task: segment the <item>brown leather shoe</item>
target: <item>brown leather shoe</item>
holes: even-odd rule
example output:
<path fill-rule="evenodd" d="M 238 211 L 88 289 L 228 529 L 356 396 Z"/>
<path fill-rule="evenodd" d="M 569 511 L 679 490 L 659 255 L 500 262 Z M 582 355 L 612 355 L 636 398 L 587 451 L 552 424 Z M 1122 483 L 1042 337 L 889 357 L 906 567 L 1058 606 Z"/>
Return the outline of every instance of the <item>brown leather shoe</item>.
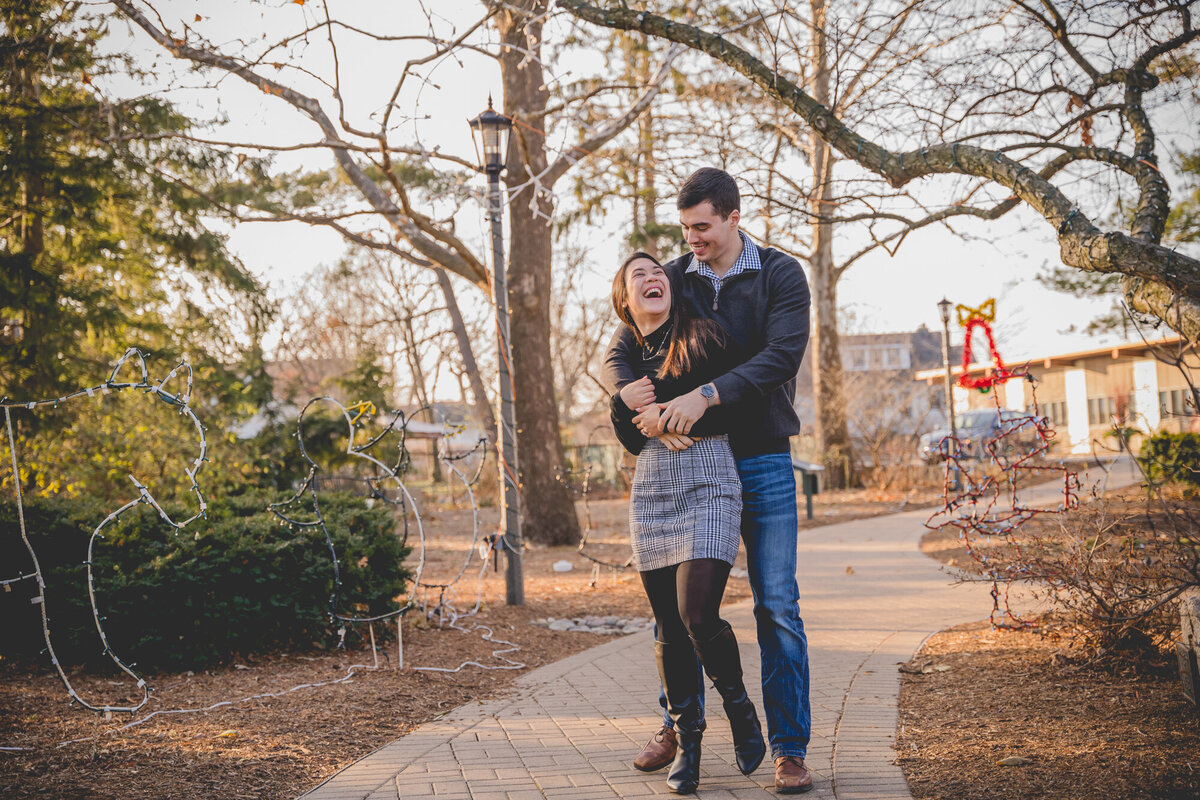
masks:
<path fill-rule="evenodd" d="M 634 760 L 635 769 L 646 772 L 656 771 L 670 764 L 674 760 L 677 749 L 677 742 L 674 728 L 664 725 L 645 745 Z"/>
<path fill-rule="evenodd" d="M 791 756 L 783 756 L 775 760 L 775 790 L 781 794 L 795 794 L 807 792 L 813 788 L 813 783 L 811 774 L 805 765 L 803 758 Z"/>

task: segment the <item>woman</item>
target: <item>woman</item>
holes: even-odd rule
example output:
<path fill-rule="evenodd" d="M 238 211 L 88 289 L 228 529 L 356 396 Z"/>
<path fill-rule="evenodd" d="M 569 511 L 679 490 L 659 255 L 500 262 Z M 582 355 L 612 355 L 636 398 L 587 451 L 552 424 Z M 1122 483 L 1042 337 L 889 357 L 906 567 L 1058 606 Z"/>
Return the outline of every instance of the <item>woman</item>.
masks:
<path fill-rule="evenodd" d="M 668 788 L 679 795 L 693 793 L 698 785 L 702 724 L 696 655 L 720 694 L 732 729 L 738 766 L 745 775 L 755 771 L 766 753 L 758 715 L 744 688 L 738 645 L 729 624 L 719 617 L 720 603 L 740 539 L 741 487 L 727 436 L 729 407 L 715 406 L 690 430 L 695 443 L 680 450 L 684 438 L 672 435 L 647 439 L 634 421 L 636 416 L 644 424 L 658 415 L 658 405 L 709 382 L 737 363 L 722 328 L 713 321 L 692 317 L 674 298 L 671 281 L 659 261 L 638 251 L 625 260 L 614 279 L 612 297 L 617 316 L 633 330 L 640 345 L 630 366 L 641 378 L 624 386 L 612 400 L 612 419 L 621 443 L 638 457 L 631 494 L 630 523 L 634 559 L 657 622 L 656 659 L 679 746 L 668 776 Z"/>

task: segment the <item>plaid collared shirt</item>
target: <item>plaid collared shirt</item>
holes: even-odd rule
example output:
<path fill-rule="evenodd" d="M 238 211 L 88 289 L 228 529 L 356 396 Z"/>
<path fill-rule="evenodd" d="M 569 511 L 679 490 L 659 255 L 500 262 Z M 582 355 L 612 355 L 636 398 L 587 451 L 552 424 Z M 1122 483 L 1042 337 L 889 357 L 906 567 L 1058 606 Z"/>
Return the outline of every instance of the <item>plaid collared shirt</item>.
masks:
<path fill-rule="evenodd" d="M 692 256 L 685 271 L 687 273 L 697 273 L 711 282 L 714 288 L 714 310 L 716 305 L 723 282 L 743 272 L 761 269 L 762 265 L 755 245 L 747 237 L 744 232 L 738 231 L 742 242 L 742 251 L 734 265 L 729 269 L 723 277 L 718 277 L 707 263 L 699 261 L 695 255 Z"/>

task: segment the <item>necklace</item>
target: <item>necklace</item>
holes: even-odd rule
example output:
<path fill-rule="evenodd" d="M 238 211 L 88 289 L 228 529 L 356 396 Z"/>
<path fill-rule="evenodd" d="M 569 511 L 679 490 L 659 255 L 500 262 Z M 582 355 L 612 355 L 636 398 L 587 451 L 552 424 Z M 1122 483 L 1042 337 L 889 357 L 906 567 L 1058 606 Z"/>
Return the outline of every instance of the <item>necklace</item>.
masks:
<path fill-rule="evenodd" d="M 656 345 L 652 347 L 648 347 L 649 343 L 649 336 L 642 344 L 643 360 L 650 360 L 657 356 L 669 339 L 671 330 L 672 323 L 670 320 L 663 330 L 662 337 Z"/>

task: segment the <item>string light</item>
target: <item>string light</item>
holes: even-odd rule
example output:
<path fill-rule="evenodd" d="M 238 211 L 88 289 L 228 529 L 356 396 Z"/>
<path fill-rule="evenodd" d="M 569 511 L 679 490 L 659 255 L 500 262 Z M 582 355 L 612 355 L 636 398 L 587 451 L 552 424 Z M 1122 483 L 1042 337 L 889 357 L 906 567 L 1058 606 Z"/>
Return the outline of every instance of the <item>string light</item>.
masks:
<path fill-rule="evenodd" d="M 184 360 L 156 384 L 149 379 L 143 354 L 132 347 L 116 364 L 106 382 L 52 399 L 14 403 L 5 398 L 0 404 L 4 409 L 21 535 L 35 567 L 33 572 L 0 581 L 7 591 L 12 583 L 36 579 L 40 592 L 34 601 L 42 610 L 43 634 L 51 659 L 73 703 L 109 718 L 112 712 L 136 713 L 148 703 L 150 687 L 109 647 L 96 600 L 92 567 L 95 540 L 103 537 L 102 530 L 132 508 L 144 503 L 155 509 L 162 519 L 178 531 L 207 513 L 207 503 L 195 477 L 208 458 L 205 429 L 191 409 L 192 370 Z M 10 409 L 33 410 L 79 398 L 139 389 L 176 408 L 193 422 L 199 436 L 199 455 L 187 472 L 199 510 L 186 520 L 174 522 L 145 485 L 130 475 L 138 496 L 109 514 L 92 532 L 87 559 L 89 596 L 96 625 L 109 657 L 136 681 L 143 694 L 139 703 L 128 706 L 91 704 L 76 692 L 54 654 L 45 599 L 45 584 L 34 550 L 27 536 L 19 477 L 20 471 Z M 379 669 L 373 622 L 400 616 L 415 608 L 461 632 L 483 631 L 481 639 L 503 646 L 492 653 L 503 665 L 486 665 L 469 660 L 454 668 L 415 667 L 423 671 L 457 672 L 469 666 L 485 669 L 521 669 L 526 665 L 504 656 L 520 649 L 515 643 L 500 639 L 486 625 L 461 626 L 459 620 L 477 613 L 482 606 L 482 579 L 490 556 L 504 541 L 498 536 L 484 537 L 475 604 L 468 612 L 458 612 L 448 598 L 469 567 L 479 536 L 479 507 L 473 488 L 483 471 L 487 440 L 481 437 L 472 448 L 451 455 L 448 441 L 463 432 L 464 426 L 444 423 L 435 445 L 435 455 L 464 486 L 472 515 L 472 540 L 463 563 L 449 581 L 439 584 L 422 581 L 425 562 L 425 536 L 417 504 L 399 476 L 411 466 L 412 458 L 407 446 L 409 418 L 397 410 L 379 433 L 361 446 L 354 443 L 364 424 L 378 415 L 370 402 L 346 406 L 327 396 L 310 400 L 301 413 L 296 435 L 302 456 L 310 463 L 309 471 L 295 495 L 269 507 L 273 514 L 295 528 L 321 528 L 330 552 L 334 578 L 330 607 L 331 618 L 341 623 L 339 645 L 344 644 L 345 623 L 368 623 L 374 664 L 352 664 L 342 677 L 327 681 L 304 683 L 283 690 L 218 702 L 205 707 L 154 711 L 129 723 L 103 732 L 107 735 L 133 728 L 161 715 L 200 713 L 255 700 L 279 697 L 298 690 L 345 683 L 359 671 Z M 413 579 L 413 588 L 439 589 L 439 603 L 435 609 L 418 600 L 414 590 L 407 601 L 392 611 L 367 618 L 337 613 L 341 587 L 338 556 L 322 514 L 319 499 L 320 469 L 305 447 L 303 422 L 305 413 L 318 402 L 332 403 L 341 413 L 350 433 L 346 452 L 373 465 L 376 474 L 364 479 L 371 497 L 402 508 L 404 525 L 401 543 L 406 545 L 409 534 L 407 511 L 412 508 L 418 531 L 418 563 Z M 394 431 L 400 436 L 396 461 L 389 466 L 369 452 Z M 296 504 L 307 493 L 311 494 L 314 520 L 299 520 L 282 510 Z M 116 379 L 126 363 L 136 365 L 141 373 L 137 380 Z M 183 370 L 187 377 L 185 390 L 175 395 L 166 388 Z M 468 477 L 459 466 L 472 456 L 481 456 L 472 476 Z M 399 490 L 395 501 L 385 493 L 392 484 Z M 63 746 L 95 738 L 87 737 L 60 742 Z M 5 746 L 0 751 L 19 751 L 31 748 Z"/>
<path fill-rule="evenodd" d="M 144 356 L 137 348 L 130 348 L 115 364 L 107 380 L 98 386 L 86 387 L 56 398 L 11 403 L 6 397 L 0 403 L 4 410 L 7 439 L 10 450 L 15 498 L 21 536 L 32 562 L 39 593 L 30 601 L 40 609 L 46 651 L 72 701 L 91 711 L 108 716 L 115 712 L 135 713 L 149 701 L 149 685 L 113 649 L 108 639 L 97 603 L 93 567 L 96 540 L 104 538 L 103 530 L 126 512 L 143 503 L 152 507 L 167 524 L 177 531 L 199 518 L 206 517 L 207 504 L 196 477 L 204 463 L 208 461 L 205 429 L 189 405 L 193 387 L 193 373 L 189 363 L 184 359 L 156 383 L 149 379 Z M 88 594 L 94 623 L 107 656 L 125 673 L 134 680 L 142 695 L 140 700 L 132 705 L 93 704 L 79 695 L 71 683 L 54 651 L 46 599 L 46 586 L 35 551 L 28 537 L 24 515 L 19 462 L 11 412 L 15 409 L 34 410 L 45 407 L 57 408 L 60 404 L 85 396 L 91 398 L 121 391 L 140 391 L 174 407 L 194 425 L 198 439 L 198 456 L 185 471 L 190 483 L 189 492 L 196 496 L 197 513 L 178 523 L 165 511 L 148 488 L 132 475 L 128 476 L 139 495 L 109 513 L 92 532 L 88 542 L 86 568 Z M 187 377 L 184 391 L 176 395 L 165 388 L 183 371 Z M 135 365 L 139 372 L 138 380 L 117 380 L 126 363 Z M 5 586 L 30 577 L 26 575 L 4 581 Z"/>
<path fill-rule="evenodd" d="M 343 587 L 340 564 L 335 545 L 322 513 L 317 479 L 321 469 L 306 447 L 304 433 L 304 418 L 315 405 L 324 403 L 334 406 L 346 422 L 348 434 L 346 454 L 364 460 L 377 470 L 376 474 L 365 479 L 370 497 L 400 508 L 404 524 L 400 545 L 405 546 L 409 537 L 408 514 L 410 509 L 415 520 L 419 540 L 416 548 L 418 559 L 413 578 L 414 585 L 419 584 L 424 567 L 424 530 L 420 513 L 411 495 L 399 475 L 408 459 L 406 445 L 407 425 L 402 411 L 395 411 L 381 432 L 362 445 L 356 445 L 355 441 L 361 429 L 360 420 L 364 419 L 364 404 L 347 407 L 332 397 L 322 396 L 308 401 L 298 416 L 296 437 L 302 457 L 310 464 L 308 473 L 295 494 L 285 500 L 268 505 L 268 510 L 293 528 L 319 528 L 329 551 L 333 572 L 333 581 L 328 612 L 332 621 L 343 624 L 338 634 L 344 641 L 344 623 L 369 623 L 404 614 L 414 606 L 411 592 L 407 601 L 391 611 L 371 616 L 344 615 L 340 609 L 340 598 Z M 401 434 L 397 458 L 394 466 L 388 466 L 368 451 L 381 442 L 387 434 L 398 428 Z M 284 511 L 297 505 L 306 495 L 310 497 L 310 506 L 314 517 L 311 521 L 298 519 Z M 390 482 L 399 490 L 399 497 L 394 501 L 382 490 Z"/>
<path fill-rule="evenodd" d="M 469 629 L 459 625 L 457 620 L 477 613 L 482 605 L 482 577 L 491 554 L 504 540 L 497 535 L 487 538 L 477 579 L 478 588 L 475 606 L 468 612 L 459 612 L 449 598 L 454 587 L 465 575 L 479 539 L 478 504 L 472 487 L 482 473 L 484 459 L 480 458 L 475 474 L 469 480 L 458 465 L 470 456 L 482 453 L 487 441 L 482 438 L 466 452 L 450 456 L 448 440 L 463 431 L 463 426 L 451 426 L 444 422 L 435 446 L 435 455 L 464 486 L 472 512 L 472 535 L 465 559 L 450 579 L 442 583 L 424 581 L 426 539 L 422 519 L 416 503 L 400 476 L 411 466 L 412 458 L 407 446 L 410 425 L 418 414 L 428 410 L 423 407 L 407 418 L 401 410 L 394 412 L 378 434 L 362 445 L 356 445 L 355 441 L 363 425 L 375 416 L 374 406 L 361 403 L 348 408 L 329 396 L 311 399 L 302 410 L 297 421 L 297 439 L 301 453 L 310 466 L 308 475 L 294 496 L 268 507 L 277 517 L 295 527 L 321 528 L 330 554 L 334 577 L 329 612 L 331 619 L 343 626 L 339 629 L 339 646 L 343 646 L 347 623 L 370 623 L 404 615 L 419 608 L 429 620 L 437 616 L 440 624 L 464 632 L 483 630 L 482 639 L 507 646 L 492 653 L 506 665 L 490 666 L 470 660 L 453 669 L 438 667 L 415 667 L 422 671 L 457 672 L 470 665 L 486 669 L 520 669 L 526 665 L 503 656 L 520 649 L 515 643 L 495 638 L 490 627 L 477 625 Z M 316 403 L 332 404 L 341 414 L 349 432 L 346 454 L 364 459 L 375 467 L 376 474 L 363 479 L 371 497 L 401 508 L 404 525 L 401 545 L 408 541 L 408 513 L 410 509 L 415 520 L 419 539 L 416 547 L 418 559 L 408 599 L 396 608 L 374 616 L 359 616 L 340 613 L 339 608 L 342 585 L 339 559 L 320 507 L 319 466 L 310 455 L 304 438 L 304 417 Z M 398 453 L 394 464 L 388 465 L 368 452 L 394 431 L 399 434 Z M 306 493 L 311 495 L 312 520 L 299 520 L 284 511 L 297 503 Z M 434 607 L 418 597 L 418 590 L 426 595 L 433 589 L 439 594 Z M 390 483 L 397 487 L 400 495 L 395 501 L 382 490 Z"/>
<path fill-rule="evenodd" d="M 999 355 L 991 325 L 995 319 L 995 299 L 991 298 L 978 308 L 973 308 L 960 304 L 956 306 L 959 324 L 965 329 L 964 343 L 962 351 L 962 368 L 958 382 L 960 386 L 970 389 L 977 389 L 985 393 L 995 386 L 1015 377 L 1023 377 L 1022 373 L 1017 373 L 1008 369 Z M 993 365 L 986 374 L 976 377 L 969 376 L 969 369 L 972 359 L 972 334 L 975 327 L 981 328 L 985 335 Z"/>
<path fill-rule="evenodd" d="M 969 556 L 977 563 L 992 582 L 990 622 L 994 628 L 1030 627 L 1038 623 L 1020 618 L 1012 609 L 1008 599 L 1012 581 L 1021 579 L 1023 555 L 1014 535 L 1021 526 L 1040 514 L 1063 514 L 1079 507 L 1079 475 L 1062 464 L 1055 466 L 1035 462 L 1050 449 L 1056 434 L 1048 419 L 1040 413 L 1036 395 L 1036 381 L 1026 368 L 1011 371 L 1000 359 L 991 330 L 995 315 L 995 299 L 990 299 L 978 308 L 957 305 L 959 323 L 965 330 L 962 373 L 958 385 L 987 392 L 995 386 L 1017 378 L 1030 383 L 1031 411 L 1021 416 L 1005 416 L 996 392 L 992 398 L 1001 432 L 975 445 L 976 460 L 967 454 L 972 443 L 949 435 L 939 443 L 939 451 L 945 454 L 943 505 L 924 522 L 932 530 L 955 528 Z M 1062 476 L 1062 500 L 1056 508 L 1032 507 L 1019 499 L 1023 476 L 1050 473 Z M 994 365 L 987 376 L 971 379 L 966 372 L 970 361 L 970 338 L 975 326 L 985 330 Z M 972 540 L 973 536 L 1000 537 L 1013 549 L 1014 560 L 998 566 Z M 977 473 L 972 466 L 986 464 L 999 469 Z"/>
<path fill-rule="evenodd" d="M 632 552 L 624 562 L 609 561 L 590 554 L 587 550 L 589 539 L 593 531 L 593 526 L 590 503 L 590 481 L 593 467 L 590 463 L 577 473 L 582 475 L 582 481 L 579 493 L 583 502 L 584 518 L 584 523 L 577 551 L 580 556 L 592 563 L 592 574 L 589 584 L 590 588 L 595 588 L 598 582 L 601 568 L 607 568 L 615 581 L 616 574 L 632 568 L 633 558 Z M 574 490 L 569 481 L 568 476 L 577 472 L 568 470 L 566 476 L 560 476 L 559 480 L 570 489 Z"/>

